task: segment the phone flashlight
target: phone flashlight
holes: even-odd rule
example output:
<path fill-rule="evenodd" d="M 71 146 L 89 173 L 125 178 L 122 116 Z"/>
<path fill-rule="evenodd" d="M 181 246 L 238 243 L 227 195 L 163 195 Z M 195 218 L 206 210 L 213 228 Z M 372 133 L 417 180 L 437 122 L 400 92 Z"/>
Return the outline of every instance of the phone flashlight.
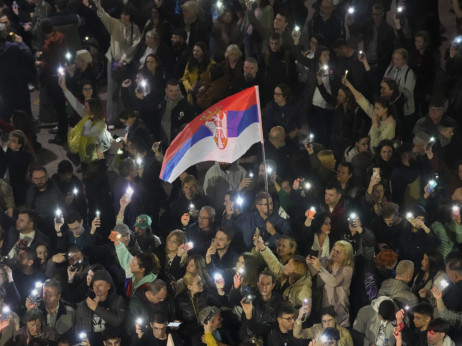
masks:
<path fill-rule="evenodd" d="M 219 281 L 223 279 L 223 276 L 219 273 L 215 273 L 214 276 L 214 281 Z"/>
<path fill-rule="evenodd" d="M 352 6 L 348 8 L 348 14 L 354 14 L 355 10 L 356 9 Z"/>

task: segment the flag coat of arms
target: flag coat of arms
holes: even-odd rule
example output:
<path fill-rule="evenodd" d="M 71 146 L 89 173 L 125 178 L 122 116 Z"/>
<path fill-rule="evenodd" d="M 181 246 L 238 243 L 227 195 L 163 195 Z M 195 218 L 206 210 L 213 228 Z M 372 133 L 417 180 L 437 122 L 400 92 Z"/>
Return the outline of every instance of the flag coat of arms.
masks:
<path fill-rule="evenodd" d="M 228 97 L 209 108 L 190 122 L 172 142 L 165 153 L 160 178 L 165 181 L 172 182 L 189 167 L 200 162 L 209 161 L 215 161 L 232 163 L 239 158 L 255 143 L 263 140 L 259 99 L 257 85 Z"/>

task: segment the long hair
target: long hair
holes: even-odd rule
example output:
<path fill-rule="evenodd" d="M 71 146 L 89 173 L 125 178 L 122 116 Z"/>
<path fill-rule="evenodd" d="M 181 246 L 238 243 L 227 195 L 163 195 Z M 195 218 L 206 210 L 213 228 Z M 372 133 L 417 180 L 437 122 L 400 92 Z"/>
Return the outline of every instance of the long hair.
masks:
<path fill-rule="evenodd" d="M 317 212 L 311 224 L 311 229 L 317 234 L 318 234 L 322 233 L 321 228 L 327 218 L 329 218 L 329 216 L 327 213 L 323 212 L 319 212 L 318 214 Z"/>
<path fill-rule="evenodd" d="M 289 261 L 292 260 L 295 268 L 294 273 L 292 276 L 292 280 L 291 284 L 294 283 L 304 276 L 305 276 L 308 270 L 308 265 L 307 267 L 306 261 L 304 257 L 299 255 L 293 255 Z M 288 278 L 284 274 L 283 278 Z"/>
<path fill-rule="evenodd" d="M 444 259 L 442 255 L 439 251 L 435 250 L 433 250 L 426 253 L 429 263 L 428 265 L 429 269 L 429 276 L 430 278 L 434 278 L 439 271 L 443 271 L 445 270 L 445 266 Z"/>
<path fill-rule="evenodd" d="M 213 281 L 208 273 L 208 272 L 206 268 L 206 263 L 204 257 L 196 254 L 189 257 L 188 264 L 192 259 L 194 262 L 194 266 L 195 264 L 196 271 L 201 278 L 203 282 L 205 287 L 213 287 Z"/>
<path fill-rule="evenodd" d="M 87 101 L 91 116 L 92 114 L 93 116 L 93 122 L 104 120 L 104 115 L 102 106 L 100 100 L 96 98 L 92 98 Z"/>
<path fill-rule="evenodd" d="M 242 287 L 248 286 L 254 289 L 257 285 L 258 278 L 259 276 L 258 263 L 256 259 L 252 254 L 248 252 L 244 252 L 238 257 L 242 256 L 244 259 L 244 263 L 245 271 L 243 275 L 243 278 Z"/>
<path fill-rule="evenodd" d="M 208 50 L 207 45 L 203 42 L 197 42 L 193 45 L 198 47 L 202 50 L 203 54 L 202 62 L 200 62 L 194 58 L 194 56 L 191 52 L 191 55 L 188 61 L 187 68 L 189 72 L 192 72 L 196 67 L 198 71 L 198 75 L 206 71 L 207 67 L 210 63 L 210 59 Z"/>
<path fill-rule="evenodd" d="M 347 266 L 354 267 L 354 259 L 353 248 L 350 242 L 344 240 L 340 240 L 335 243 L 334 246 L 337 246 L 342 250 L 345 257 L 344 261 L 342 265 Z"/>

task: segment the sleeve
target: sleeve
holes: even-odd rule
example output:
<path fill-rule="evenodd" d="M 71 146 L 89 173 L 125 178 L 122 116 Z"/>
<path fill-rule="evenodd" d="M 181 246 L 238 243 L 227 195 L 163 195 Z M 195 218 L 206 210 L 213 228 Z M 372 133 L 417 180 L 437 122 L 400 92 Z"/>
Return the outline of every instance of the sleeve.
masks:
<path fill-rule="evenodd" d="M 211 333 L 204 333 L 205 338 L 205 342 L 207 346 L 218 346 L 218 344 L 217 342 Z"/>
<path fill-rule="evenodd" d="M 336 275 L 333 275 L 326 270 L 322 270 L 319 274 L 319 276 L 327 286 L 334 287 L 336 287 L 342 285 L 349 285 L 351 281 L 353 270 L 352 268 L 348 266 L 344 266 L 341 270 L 338 271 Z"/>
<path fill-rule="evenodd" d="M 248 16 L 249 21 L 255 30 L 256 29 L 262 38 L 265 38 L 271 33 L 272 29 L 272 24 L 270 27 L 266 27 L 261 23 L 258 20 L 255 16 L 254 12 L 253 10 L 249 11 L 247 9 L 246 13 Z"/>
<path fill-rule="evenodd" d="M 141 38 L 140 30 L 136 24 L 133 24 L 133 28 L 132 39 L 131 45 L 125 50 L 121 57 L 121 59 L 129 63 L 132 61 L 135 55 L 137 46 L 140 42 Z"/>
<path fill-rule="evenodd" d="M 88 120 L 85 124 L 81 134 L 85 137 L 99 137 L 102 133 L 103 132 L 105 127 L 105 123 L 102 121 L 97 121 L 97 122 L 93 124 L 91 120 Z"/>
<path fill-rule="evenodd" d="M 357 103 L 366 114 L 371 118 L 372 118 L 373 114 L 373 106 L 361 93 L 361 96 L 357 99 L 356 100 Z"/>
<path fill-rule="evenodd" d="M 112 18 L 104 9 L 100 11 L 97 11 L 97 14 L 103 24 L 111 36 L 113 34 L 116 29 L 120 24 L 119 20 L 115 18 Z"/>
<path fill-rule="evenodd" d="M 444 311 L 440 311 L 439 313 L 440 317 L 447 321 L 453 327 L 458 330 L 462 330 L 462 312 L 457 312 L 446 309 Z"/>
<path fill-rule="evenodd" d="M 407 78 L 405 78 L 405 84 L 401 86 L 399 86 L 400 91 L 403 93 L 407 100 L 414 98 L 414 92 L 416 81 L 416 76 L 413 70 L 409 68 L 410 69 L 408 73 Z"/>
<path fill-rule="evenodd" d="M 190 82 L 190 72 L 188 68 L 189 66 L 189 62 L 186 67 L 182 78 L 182 82 L 184 87 L 187 93 L 189 90 L 192 86 Z M 205 193 L 205 188 L 204 191 Z"/>
<path fill-rule="evenodd" d="M 270 270 L 278 279 L 283 275 L 284 267 L 278 260 L 271 250 L 267 247 L 266 247 L 264 251 L 260 252 L 260 253 L 265 261 Z"/>
<path fill-rule="evenodd" d="M 298 339 L 310 339 L 314 338 L 316 334 L 314 330 L 314 329 L 316 325 L 312 326 L 314 327 L 302 329 L 302 324 L 300 323 L 295 322 L 294 324 L 293 333 L 294 337 Z"/>
<path fill-rule="evenodd" d="M 67 89 L 64 92 L 66 99 L 71 106 L 79 115 L 82 119 L 85 115 L 85 109 L 84 105 L 80 103 L 72 93 Z"/>
<path fill-rule="evenodd" d="M 462 225 L 456 225 L 455 230 L 456 236 L 456 240 L 458 244 L 462 243 Z"/>
<path fill-rule="evenodd" d="M 117 256 L 118 259 L 121 267 L 125 270 L 130 264 L 133 258 L 133 257 L 127 249 L 123 243 L 119 242 L 119 244 L 115 245 Z"/>
<path fill-rule="evenodd" d="M 322 85 L 317 85 L 320 92 L 322 96 L 325 100 L 327 102 L 331 105 L 335 107 L 337 104 L 336 98 L 328 92 L 324 85 L 324 83 L 320 84 Z"/>

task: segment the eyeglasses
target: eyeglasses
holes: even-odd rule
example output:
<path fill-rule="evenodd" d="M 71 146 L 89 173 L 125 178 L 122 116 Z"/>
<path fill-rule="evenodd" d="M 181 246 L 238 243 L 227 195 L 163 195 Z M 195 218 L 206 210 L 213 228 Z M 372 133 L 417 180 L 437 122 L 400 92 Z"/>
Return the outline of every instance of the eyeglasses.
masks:
<path fill-rule="evenodd" d="M 282 319 L 289 321 L 294 321 L 295 320 L 293 316 L 291 317 L 279 317 Z"/>

